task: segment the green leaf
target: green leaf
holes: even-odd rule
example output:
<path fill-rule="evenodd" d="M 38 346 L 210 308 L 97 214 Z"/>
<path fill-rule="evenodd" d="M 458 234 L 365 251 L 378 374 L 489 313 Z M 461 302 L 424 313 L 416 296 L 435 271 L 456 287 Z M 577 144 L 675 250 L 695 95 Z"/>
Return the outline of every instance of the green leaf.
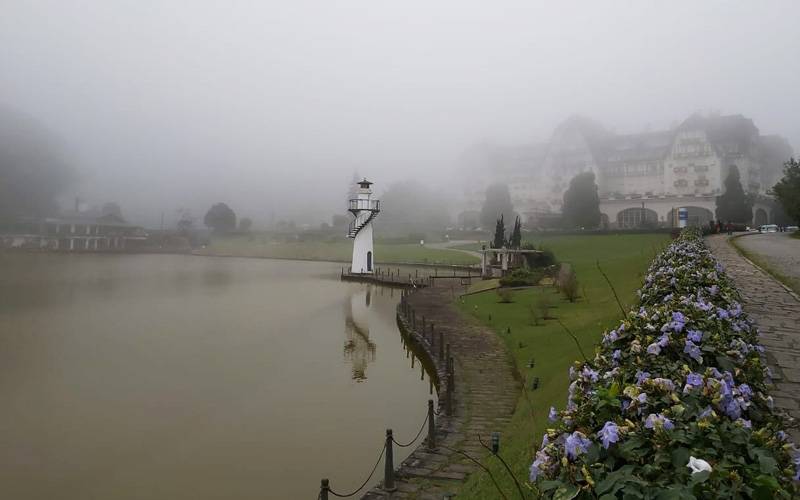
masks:
<path fill-rule="evenodd" d="M 710 475 L 710 471 L 699 471 L 701 472 L 693 473 L 690 478 L 692 484 L 696 484 L 701 483 L 707 480 Z"/>
<path fill-rule="evenodd" d="M 759 455 L 759 463 L 760 471 L 765 474 L 775 474 L 777 471 L 777 463 L 775 459 L 771 457 L 764 455 Z"/>
<path fill-rule="evenodd" d="M 577 485 L 569 484 L 560 487 L 554 492 L 553 496 L 553 500 L 571 500 L 575 498 L 578 494 L 580 490 Z"/>
<path fill-rule="evenodd" d="M 672 451 L 671 456 L 671 462 L 674 467 L 679 468 L 686 467 L 687 463 L 688 464 L 690 453 L 688 449 L 684 447 L 680 447 Z"/>
<path fill-rule="evenodd" d="M 685 500 L 696 499 L 696 497 L 683 487 L 673 487 L 667 489 L 661 490 L 657 496 L 656 495 L 656 500 Z"/>
<path fill-rule="evenodd" d="M 544 492 L 546 492 L 556 488 L 557 487 L 562 484 L 562 482 L 557 480 L 544 480 L 546 481 L 542 481 L 539 485 L 539 489 Z"/>

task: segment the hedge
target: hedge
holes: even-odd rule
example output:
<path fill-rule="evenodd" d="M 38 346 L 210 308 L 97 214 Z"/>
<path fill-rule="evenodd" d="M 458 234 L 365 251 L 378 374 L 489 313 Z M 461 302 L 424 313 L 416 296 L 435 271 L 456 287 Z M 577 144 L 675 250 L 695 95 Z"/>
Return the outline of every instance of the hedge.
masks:
<path fill-rule="evenodd" d="M 800 455 L 784 431 L 785 419 L 775 410 L 768 392 L 768 375 L 755 327 L 742 309 L 739 294 L 721 266 L 704 245 L 699 230 L 689 228 L 653 261 L 639 295 L 639 302 L 613 331 L 606 331 L 592 361 L 578 362 L 569 370 L 571 381 L 566 409 L 558 411 L 551 407 L 549 417 L 554 426 L 546 431 L 530 471 L 531 486 L 543 496 L 561 499 L 587 499 L 796 498 L 800 493 L 797 482 L 800 477 Z"/>

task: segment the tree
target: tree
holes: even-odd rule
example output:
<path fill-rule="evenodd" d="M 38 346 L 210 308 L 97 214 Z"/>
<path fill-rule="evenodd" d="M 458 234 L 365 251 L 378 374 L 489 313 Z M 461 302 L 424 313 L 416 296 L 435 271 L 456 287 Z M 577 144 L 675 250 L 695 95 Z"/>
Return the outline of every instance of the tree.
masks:
<path fill-rule="evenodd" d="M 716 216 L 717 220 L 725 222 L 750 223 L 752 219 L 752 200 L 743 190 L 740 180 L 740 174 L 738 169 L 735 165 L 731 165 L 725 181 L 725 189 L 724 193 L 716 198 Z"/>
<path fill-rule="evenodd" d="M 595 182 L 595 175 L 592 171 L 579 173 L 570 180 L 569 186 L 563 196 L 563 205 L 562 212 L 566 224 L 572 227 L 590 228 L 595 228 L 599 226 L 601 219 L 601 213 L 599 209 L 599 203 L 598 188 Z"/>
<path fill-rule="evenodd" d="M 0 106 L 0 219 L 22 216 L 44 216 L 54 214 L 58 208 L 56 199 L 74 178 L 74 170 L 65 160 L 58 140 L 39 123 L 25 115 L 4 107 Z"/>
<path fill-rule="evenodd" d="M 252 226 L 252 220 L 249 218 L 245 217 L 240 219 L 239 224 L 239 230 L 245 232 L 249 232 Z"/>
<path fill-rule="evenodd" d="M 505 232 L 503 215 L 501 214 L 500 218 L 496 220 L 496 225 L 494 237 L 491 248 L 500 248 L 504 247 L 506 242 L 505 237 Z"/>
<path fill-rule="evenodd" d="M 510 247 L 512 248 L 519 249 L 521 245 L 522 236 L 521 235 L 521 220 L 518 215 L 515 220 L 514 228 L 513 229 L 510 240 Z"/>
<path fill-rule="evenodd" d="M 786 215 L 792 219 L 796 224 L 800 224 L 800 162 L 792 158 L 784 164 L 783 176 L 771 190 L 780 203 Z"/>
<path fill-rule="evenodd" d="M 216 232 L 223 233 L 233 231 L 236 227 L 236 216 L 233 210 L 224 203 L 217 203 L 212 206 L 206 214 L 204 218 L 204 224 L 212 229 Z"/>
<path fill-rule="evenodd" d="M 481 212 L 481 222 L 484 228 L 488 229 L 497 218 L 507 213 L 511 217 L 513 213 L 513 206 L 508 186 L 504 184 L 495 184 L 489 186 L 486 191 L 485 200 Z"/>

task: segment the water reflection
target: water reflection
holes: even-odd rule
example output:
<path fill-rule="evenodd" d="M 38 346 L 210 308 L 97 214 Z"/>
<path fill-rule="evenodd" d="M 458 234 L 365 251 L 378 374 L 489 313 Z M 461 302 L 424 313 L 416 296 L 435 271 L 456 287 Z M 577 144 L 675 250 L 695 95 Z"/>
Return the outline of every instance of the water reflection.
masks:
<path fill-rule="evenodd" d="M 352 378 L 358 382 L 364 382 L 367 378 L 367 365 L 375 361 L 376 355 L 376 344 L 369 339 L 369 324 L 368 317 L 371 301 L 372 287 L 366 287 L 366 289 L 355 292 L 346 300 L 345 311 L 345 334 L 347 338 L 344 344 L 344 357 L 352 366 Z"/>

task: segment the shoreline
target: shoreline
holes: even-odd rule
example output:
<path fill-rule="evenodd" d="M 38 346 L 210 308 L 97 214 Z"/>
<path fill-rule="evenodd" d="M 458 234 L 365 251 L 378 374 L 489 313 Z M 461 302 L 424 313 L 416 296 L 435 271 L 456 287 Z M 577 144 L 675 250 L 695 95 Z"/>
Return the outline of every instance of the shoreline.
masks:
<path fill-rule="evenodd" d="M 479 468 L 464 455 L 478 459 L 488 453 L 479 440 L 486 440 L 493 432 L 502 430 L 510 421 L 516 408 L 521 388 L 513 358 L 503 342 L 493 331 L 463 315 L 457 309 L 450 289 L 431 287 L 403 294 L 397 309 L 397 323 L 402 335 L 424 355 L 421 361 L 436 370 L 428 372 L 434 379 L 438 397 L 438 415 L 435 420 L 435 448 L 428 448 L 427 440 L 420 443 L 394 472 L 396 491 L 390 493 L 383 489 L 383 480 L 374 486 L 360 498 L 367 500 L 394 498 L 416 498 L 421 495 L 440 498 L 453 493 Z M 446 359 L 448 351 L 453 362 Z"/>

